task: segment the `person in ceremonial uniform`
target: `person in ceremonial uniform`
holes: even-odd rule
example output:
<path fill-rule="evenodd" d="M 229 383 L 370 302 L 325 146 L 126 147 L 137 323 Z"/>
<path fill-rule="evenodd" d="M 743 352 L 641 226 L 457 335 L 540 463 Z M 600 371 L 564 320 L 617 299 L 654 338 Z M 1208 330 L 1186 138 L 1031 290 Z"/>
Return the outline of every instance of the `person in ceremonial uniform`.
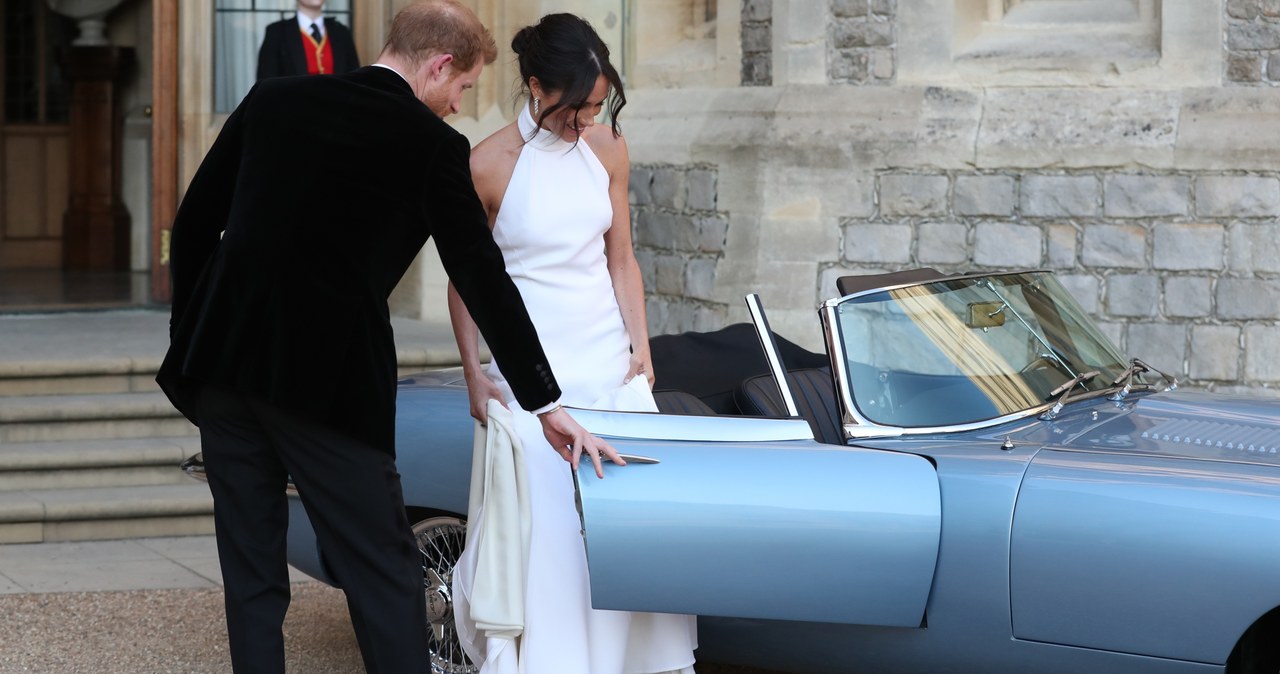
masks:
<path fill-rule="evenodd" d="M 318 74 L 344 73 L 356 70 L 360 65 L 351 30 L 335 19 L 323 16 L 324 0 L 298 0 L 296 17 L 269 24 L 259 52 L 257 71 L 257 80 L 273 77 Z"/>

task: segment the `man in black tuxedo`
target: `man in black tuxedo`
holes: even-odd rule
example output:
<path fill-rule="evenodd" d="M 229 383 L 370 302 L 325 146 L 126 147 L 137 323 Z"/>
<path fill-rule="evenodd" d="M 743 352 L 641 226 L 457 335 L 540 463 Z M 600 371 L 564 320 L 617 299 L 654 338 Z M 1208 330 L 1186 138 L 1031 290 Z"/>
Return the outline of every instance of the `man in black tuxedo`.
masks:
<path fill-rule="evenodd" d="M 257 80 L 273 77 L 318 74 L 344 73 L 356 70 L 360 65 L 351 30 L 333 18 L 323 16 L 324 0 L 298 0 L 296 17 L 268 24 L 259 52 L 257 68 Z"/>
<path fill-rule="evenodd" d="M 233 666 L 236 672 L 284 672 L 282 622 L 290 599 L 285 550 L 287 520 L 286 477 L 292 475 L 333 575 L 344 589 L 368 672 L 428 672 L 422 563 L 410 532 L 394 458 L 396 354 L 386 299 L 428 237 L 433 235 L 447 272 L 475 319 L 522 407 L 538 413 L 548 439 L 566 459 L 582 452 L 618 460 L 614 449 L 587 433 L 556 403 L 560 392 L 518 292 L 508 276 L 470 178 L 468 141 L 443 121 L 497 53 L 489 33 L 458 0 L 426 0 L 397 14 L 378 64 L 345 75 L 267 79 L 255 86 L 229 118 L 191 182 L 175 219 L 171 242 L 173 292 L 171 345 L 156 379 L 178 409 L 198 426 L 212 495 Z"/>

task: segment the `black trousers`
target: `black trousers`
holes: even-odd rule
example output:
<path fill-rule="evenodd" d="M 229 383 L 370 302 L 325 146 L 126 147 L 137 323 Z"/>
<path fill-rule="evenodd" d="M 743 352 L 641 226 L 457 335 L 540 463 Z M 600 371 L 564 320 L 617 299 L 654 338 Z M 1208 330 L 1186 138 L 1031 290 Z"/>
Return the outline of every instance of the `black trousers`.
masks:
<path fill-rule="evenodd" d="M 407 521 L 399 475 L 390 454 L 283 411 L 261 400 L 206 386 L 200 393 L 198 408 L 203 456 L 214 501 L 216 537 L 225 590 L 225 607 L 233 668 L 237 674 L 262 673 L 281 674 L 285 671 L 282 626 L 290 599 L 286 552 L 287 509 L 286 478 L 292 475 L 332 574 L 343 588 L 367 672 L 380 674 L 429 672 L 422 562 Z"/>

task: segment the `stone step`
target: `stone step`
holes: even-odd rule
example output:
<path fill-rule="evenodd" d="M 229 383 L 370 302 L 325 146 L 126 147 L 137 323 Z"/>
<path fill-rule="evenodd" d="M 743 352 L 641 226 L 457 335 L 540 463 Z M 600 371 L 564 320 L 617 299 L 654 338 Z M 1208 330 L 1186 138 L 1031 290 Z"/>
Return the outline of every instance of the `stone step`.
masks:
<path fill-rule="evenodd" d="M 190 480 L 179 468 L 181 461 L 200 451 L 199 439 L 194 436 L 181 436 L 108 440 L 77 440 L 5 444 L 0 453 L 0 491 L 184 484 Z"/>
<path fill-rule="evenodd" d="M 213 532 L 213 503 L 207 485 L 190 479 L 181 484 L 165 485 L 33 490 L 0 492 L 0 543 L 23 543 L 191 535 L 206 535 Z"/>
<path fill-rule="evenodd" d="M 0 444 L 72 440 L 105 439 L 194 435 L 198 430 L 176 411 L 163 393 L 157 392 L 136 393 L 20 396 L 7 397 L 0 402 Z"/>
<path fill-rule="evenodd" d="M 159 391 L 154 379 L 161 360 L 157 358 L 128 358 L 85 360 L 70 358 L 63 360 L 33 361 L 0 361 L 0 397 L 70 394 L 93 394 Z"/>

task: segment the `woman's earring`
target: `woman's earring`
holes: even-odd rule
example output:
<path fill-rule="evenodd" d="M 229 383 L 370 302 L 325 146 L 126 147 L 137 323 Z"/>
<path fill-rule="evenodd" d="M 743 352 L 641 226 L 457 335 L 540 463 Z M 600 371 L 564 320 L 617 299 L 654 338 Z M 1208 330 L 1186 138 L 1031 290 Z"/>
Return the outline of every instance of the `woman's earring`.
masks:
<path fill-rule="evenodd" d="M 533 115 L 536 117 L 539 113 L 540 104 L 540 100 L 538 97 L 534 97 L 533 102 Z"/>

